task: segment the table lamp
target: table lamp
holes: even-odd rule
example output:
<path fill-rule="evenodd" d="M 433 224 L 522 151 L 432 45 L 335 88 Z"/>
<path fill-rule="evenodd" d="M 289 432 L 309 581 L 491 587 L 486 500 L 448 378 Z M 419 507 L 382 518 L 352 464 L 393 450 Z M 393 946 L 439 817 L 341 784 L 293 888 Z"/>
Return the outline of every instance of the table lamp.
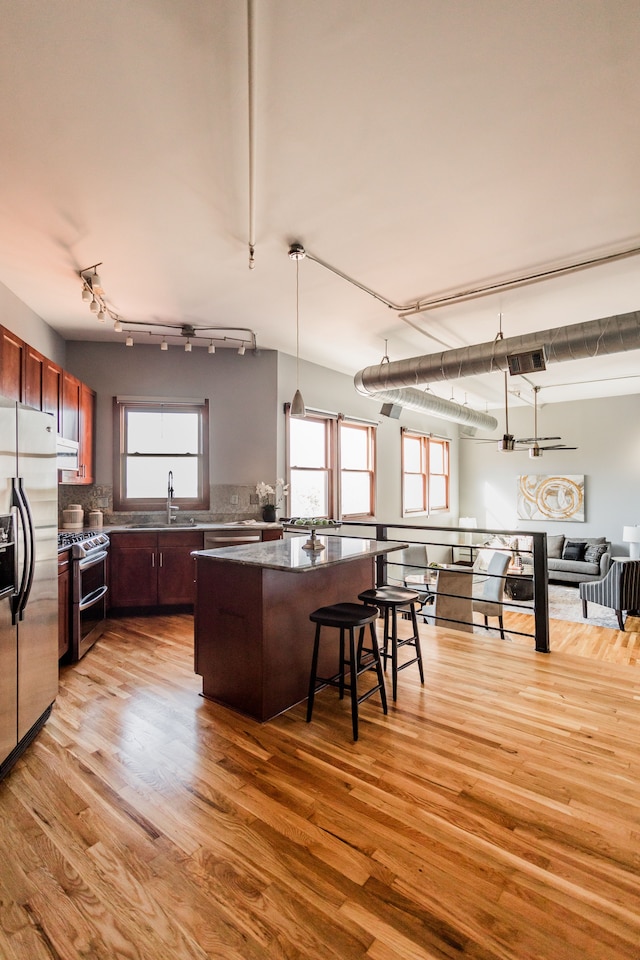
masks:
<path fill-rule="evenodd" d="M 630 543 L 630 559 L 635 560 L 640 560 L 640 526 L 623 526 L 623 541 Z"/>

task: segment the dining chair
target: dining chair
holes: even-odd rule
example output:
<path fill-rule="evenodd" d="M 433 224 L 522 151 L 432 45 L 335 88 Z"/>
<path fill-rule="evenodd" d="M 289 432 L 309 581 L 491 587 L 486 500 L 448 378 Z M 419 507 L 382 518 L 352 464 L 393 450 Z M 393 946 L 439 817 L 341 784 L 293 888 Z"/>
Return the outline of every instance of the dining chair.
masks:
<path fill-rule="evenodd" d="M 503 616 L 503 603 L 507 569 L 511 561 L 511 554 L 495 551 L 489 561 L 486 573 L 474 576 L 474 583 L 473 612 L 484 616 L 484 627 L 489 627 L 489 617 L 498 619 L 501 639 L 505 639 Z M 476 595 L 476 587 L 481 588 Z"/>
<path fill-rule="evenodd" d="M 421 612 L 426 622 L 431 625 L 448 627 L 463 632 L 473 632 L 472 603 L 472 591 L 473 577 L 471 568 L 438 568 L 435 582 L 431 589 L 434 598 L 432 606 L 424 607 Z"/>

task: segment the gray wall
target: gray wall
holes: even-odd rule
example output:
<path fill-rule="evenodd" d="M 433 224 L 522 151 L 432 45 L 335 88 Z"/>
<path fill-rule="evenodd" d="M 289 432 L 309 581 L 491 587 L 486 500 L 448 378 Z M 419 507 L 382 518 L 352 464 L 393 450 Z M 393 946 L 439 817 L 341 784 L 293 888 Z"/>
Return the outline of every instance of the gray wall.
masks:
<path fill-rule="evenodd" d="M 276 401 L 277 359 L 274 351 L 261 351 L 258 356 L 248 351 L 242 358 L 230 350 L 218 350 L 214 356 L 197 347 L 189 354 L 176 346 L 163 353 L 158 346 L 136 345 L 128 349 L 121 343 L 68 342 L 67 347 L 67 368 L 97 392 L 96 429 L 96 483 L 112 485 L 112 400 L 116 395 L 155 397 L 208 398 L 210 405 L 210 480 L 212 485 L 255 483 L 257 479 L 275 476 L 276 460 L 275 436 L 277 408 Z"/>
<path fill-rule="evenodd" d="M 271 481 L 285 474 L 285 432 L 284 403 L 291 400 L 296 387 L 296 359 L 268 350 L 240 357 L 232 350 L 219 350 L 212 356 L 197 347 L 189 354 L 176 347 L 162 353 L 156 345 L 127 348 L 121 343 L 71 342 L 67 345 L 67 368 L 97 392 L 96 439 L 96 484 L 112 484 L 112 399 L 114 395 L 190 397 L 209 397 L 211 415 L 211 485 L 254 485 L 258 480 Z M 400 424 L 451 438 L 453 473 L 451 513 L 437 517 L 433 522 L 448 526 L 458 518 L 458 489 L 455 481 L 458 443 L 457 426 L 405 411 L 399 421 L 379 416 L 381 403 L 357 395 L 351 377 L 312 364 L 300 362 L 300 384 L 307 406 L 378 421 L 378 519 L 389 523 L 401 521 L 400 470 Z"/>
<path fill-rule="evenodd" d="M 18 336 L 49 359 L 65 368 L 66 353 L 64 340 L 49 326 L 6 287 L 0 283 L 0 323 Z"/>
<path fill-rule="evenodd" d="M 564 533 L 574 538 L 605 535 L 613 544 L 614 554 L 628 555 L 628 545 L 622 542 L 623 525 L 640 524 L 640 395 L 635 395 L 556 404 L 542 407 L 539 413 L 539 431 L 543 436 L 558 435 L 565 444 L 578 447 L 576 451 L 546 451 L 541 458 L 530 459 L 527 452 L 499 453 L 494 443 L 480 443 L 475 440 L 460 440 L 460 508 L 463 514 L 477 517 L 478 526 L 529 529 L 555 534 Z M 565 523 L 541 521 L 518 521 L 516 514 L 516 477 L 525 474 L 559 475 L 576 474 L 585 476 L 585 521 Z M 517 407 L 509 410 L 509 426 L 515 436 L 531 436 L 533 432 L 533 414 L 531 408 Z"/>

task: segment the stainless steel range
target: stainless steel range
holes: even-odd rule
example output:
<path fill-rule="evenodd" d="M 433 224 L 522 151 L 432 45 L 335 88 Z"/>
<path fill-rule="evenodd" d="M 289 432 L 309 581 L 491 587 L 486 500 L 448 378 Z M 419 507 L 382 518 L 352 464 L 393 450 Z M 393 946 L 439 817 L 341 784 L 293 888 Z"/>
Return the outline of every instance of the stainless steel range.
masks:
<path fill-rule="evenodd" d="M 108 549 L 110 542 L 106 533 L 95 531 L 77 531 L 75 532 L 63 532 L 58 535 L 58 550 L 70 548 L 72 589 L 70 662 L 74 662 L 80 659 L 93 645 L 103 632 L 106 620 L 107 570 Z"/>

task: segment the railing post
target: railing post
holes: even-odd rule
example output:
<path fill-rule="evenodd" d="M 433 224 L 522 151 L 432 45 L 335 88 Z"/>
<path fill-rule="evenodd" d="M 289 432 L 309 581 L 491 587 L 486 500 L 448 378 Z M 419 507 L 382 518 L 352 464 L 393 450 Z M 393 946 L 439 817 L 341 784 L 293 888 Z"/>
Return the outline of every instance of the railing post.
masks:
<path fill-rule="evenodd" d="M 550 653 L 549 638 L 548 593 L 548 571 L 547 562 L 546 533 L 534 533 L 532 538 L 533 542 L 533 575 L 534 597 L 535 646 L 536 652 Z"/>
<path fill-rule="evenodd" d="M 387 554 L 376 556 L 376 586 L 381 586 L 387 583 Z M 382 541 L 387 540 L 387 529 L 386 525 L 376 524 L 376 539 Z"/>

